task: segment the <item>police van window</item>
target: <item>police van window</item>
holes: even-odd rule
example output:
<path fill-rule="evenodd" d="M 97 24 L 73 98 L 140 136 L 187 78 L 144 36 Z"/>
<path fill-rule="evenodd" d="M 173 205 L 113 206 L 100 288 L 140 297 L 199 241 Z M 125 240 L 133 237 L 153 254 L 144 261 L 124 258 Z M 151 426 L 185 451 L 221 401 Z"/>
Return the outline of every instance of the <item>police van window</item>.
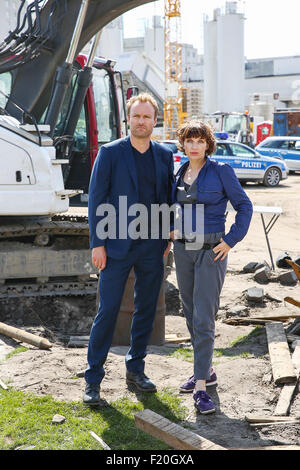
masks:
<path fill-rule="evenodd" d="M 299 141 L 295 141 L 295 145 L 294 149 L 295 151 L 299 151 L 300 153 L 300 139 Z"/>
<path fill-rule="evenodd" d="M 162 142 L 162 146 L 163 145 L 173 152 L 173 153 L 177 153 L 178 151 L 178 149 L 175 143 L 169 142 Z"/>
<path fill-rule="evenodd" d="M 289 149 L 290 146 L 290 142 L 288 141 L 283 141 L 281 146 L 279 147 L 282 149 L 287 149 L 285 150 Z"/>
<path fill-rule="evenodd" d="M 285 148 L 289 150 L 293 150 L 294 151 L 296 147 L 295 148 L 296 141 L 294 140 L 289 141 L 287 142 L 288 144 L 287 148 L 286 146 L 282 148 Z"/>
<path fill-rule="evenodd" d="M 219 143 L 217 144 L 216 153 L 215 151 L 214 155 L 219 156 L 224 156 L 228 155 L 228 151 L 225 144 L 221 144 Z"/>
<path fill-rule="evenodd" d="M 282 145 L 284 141 L 280 140 L 269 140 L 271 141 L 267 141 L 263 142 L 262 147 L 265 148 L 280 148 Z"/>
<path fill-rule="evenodd" d="M 237 156 L 251 158 L 256 154 L 249 148 L 248 150 L 248 148 L 241 145 L 235 144 L 230 144 L 231 149 L 234 156 Z"/>

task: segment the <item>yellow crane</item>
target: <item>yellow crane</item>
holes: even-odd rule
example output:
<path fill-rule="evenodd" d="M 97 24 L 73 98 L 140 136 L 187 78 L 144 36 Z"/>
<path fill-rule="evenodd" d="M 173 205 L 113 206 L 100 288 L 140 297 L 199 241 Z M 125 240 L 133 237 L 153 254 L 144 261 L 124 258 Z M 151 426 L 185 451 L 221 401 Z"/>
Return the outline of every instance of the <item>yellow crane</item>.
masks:
<path fill-rule="evenodd" d="M 165 88 L 164 117 L 164 129 L 165 139 L 176 139 L 176 128 L 183 123 L 187 115 L 183 110 L 183 99 L 182 72 L 182 55 L 181 32 L 181 0 L 165 0 Z"/>

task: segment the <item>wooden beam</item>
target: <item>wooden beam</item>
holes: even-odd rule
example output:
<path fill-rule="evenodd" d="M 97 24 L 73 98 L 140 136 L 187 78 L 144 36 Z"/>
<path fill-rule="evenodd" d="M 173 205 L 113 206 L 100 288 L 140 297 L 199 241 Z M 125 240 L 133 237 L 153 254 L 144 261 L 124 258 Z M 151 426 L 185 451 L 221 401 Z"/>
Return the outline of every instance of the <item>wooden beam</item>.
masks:
<path fill-rule="evenodd" d="M 97 434 L 92 431 L 90 431 L 91 436 L 100 443 L 100 444 L 104 450 L 111 450 L 111 448 L 106 444 L 104 440 L 97 435 Z"/>
<path fill-rule="evenodd" d="M 149 409 L 139 412 L 135 416 L 135 421 L 137 428 L 168 444 L 170 446 L 177 450 L 226 450 L 225 448 L 214 443 L 186 429 L 179 425 L 174 423 Z"/>
<path fill-rule="evenodd" d="M 252 427 L 257 427 L 259 428 L 271 426 L 275 425 L 275 426 L 284 424 L 287 425 L 299 425 L 299 421 L 298 420 L 292 421 L 284 420 L 286 421 L 277 421 L 266 423 L 267 422 L 261 423 L 249 423 L 249 426 Z"/>
<path fill-rule="evenodd" d="M 0 334 L 4 335 L 35 346 L 41 349 L 49 349 L 53 346 L 47 339 L 27 332 L 23 330 L 10 326 L 4 323 L 0 322 Z"/>
<path fill-rule="evenodd" d="M 282 416 L 286 417 L 288 415 L 292 398 L 294 394 L 296 388 L 297 382 L 289 384 L 285 384 L 282 389 L 275 409 L 274 414 L 276 416 Z"/>
<path fill-rule="evenodd" d="M 293 422 L 300 423 L 300 418 L 294 417 L 289 417 L 283 416 L 285 417 L 273 416 L 274 415 L 269 416 L 265 416 L 252 414 L 249 414 L 245 416 L 246 421 L 250 423 L 263 423 L 284 422 Z"/>
<path fill-rule="evenodd" d="M 284 322 L 289 320 L 292 318 L 296 318 L 294 319 L 300 318 L 300 312 L 299 314 L 294 312 L 289 312 L 285 314 L 269 314 L 257 316 L 249 317 L 231 317 L 224 320 L 223 321 L 224 323 L 229 324 L 235 325 L 235 324 L 239 325 L 256 324 L 264 324 L 276 321 L 280 321 Z"/>
<path fill-rule="evenodd" d="M 292 267 L 294 271 L 297 276 L 298 280 L 300 280 L 300 266 L 298 264 L 291 260 L 286 260 L 288 264 Z"/>
<path fill-rule="evenodd" d="M 283 326 L 282 322 L 274 322 L 266 324 L 266 329 L 270 358 L 272 367 L 273 377 L 275 384 L 290 383 L 294 383 L 297 379 L 297 375 L 294 369 L 290 354 L 286 336 Z"/>
<path fill-rule="evenodd" d="M 297 381 L 293 384 L 285 384 L 282 389 L 274 414 L 276 416 L 284 416 L 288 415 L 290 405 L 297 385 Z M 296 347 L 292 356 L 292 362 L 296 370 L 297 375 L 299 378 L 300 366 L 300 345 L 296 345 Z"/>
<path fill-rule="evenodd" d="M 8 388 L 6 384 L 0 379 L 0 387 L 4 389 L 5 390 L 9 389 Z"/>
<path fill-rule="evenodd" d="M 285 297 L 284 300 L 285 301 L 289 303 L 298 307 L 300 307 L 300 301 L 298 301 L 290 297 Z"/>

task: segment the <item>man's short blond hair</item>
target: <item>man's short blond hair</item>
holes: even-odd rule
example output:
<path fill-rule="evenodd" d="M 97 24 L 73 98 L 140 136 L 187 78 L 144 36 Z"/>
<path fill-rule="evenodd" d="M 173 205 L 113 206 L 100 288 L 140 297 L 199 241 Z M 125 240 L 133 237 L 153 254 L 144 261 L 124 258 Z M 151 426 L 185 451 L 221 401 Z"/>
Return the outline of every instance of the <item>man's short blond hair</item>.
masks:
<path fill-rule="evenodd" d="M 153 106 L 155 114 L 155 118 L 157 118 L 158 112 L 159 110 L 157 102 L 153 96 L 148 93 L 142 93 L 138 95 L 131 97 L 127 102 L 127 112 L 128 116 L 130 116 L 130 112 L 132 105 L 136 102 L 144 103 L 148 102 L 149 103 Z"/>

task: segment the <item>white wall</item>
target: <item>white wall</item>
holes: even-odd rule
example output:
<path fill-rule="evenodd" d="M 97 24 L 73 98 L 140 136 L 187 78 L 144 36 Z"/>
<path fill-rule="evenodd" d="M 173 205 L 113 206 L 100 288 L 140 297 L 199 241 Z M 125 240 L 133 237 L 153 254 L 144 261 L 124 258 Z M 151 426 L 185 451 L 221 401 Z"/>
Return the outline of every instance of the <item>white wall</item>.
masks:
<path fill-rule="evenodd" d="M 120 17 L 108 24 L 102 31 L 99 43 L 97 50 L 96 55 L 112 59 L 116 59 L 119 55 L 123 53 L 123 28 L 122 17 Z"/>
<path fill-rule="evenodd" d="M 9 31 L 11 31 L 15 29 L 17 22 L 17 12 L 20 5 L 20 0 L 0 0 L 0 13 L 1 11 L 0 20 L 0 43 L 7 37 Z M 25 12 L 25 4 L 22 11 Z"/>

